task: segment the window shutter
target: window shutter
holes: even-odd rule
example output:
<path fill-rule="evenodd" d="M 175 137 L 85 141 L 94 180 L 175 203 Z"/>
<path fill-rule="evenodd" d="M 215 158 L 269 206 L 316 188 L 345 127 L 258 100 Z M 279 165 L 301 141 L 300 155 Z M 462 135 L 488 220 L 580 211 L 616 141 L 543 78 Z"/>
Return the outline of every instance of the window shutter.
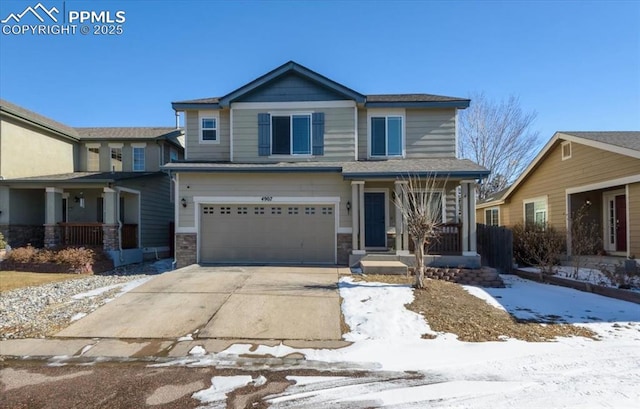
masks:
<path fill-rule="evenodd" d="M 312 155 L 324 155 L 324 113 L 320 112 L 318 113 L 313 113 L 312 116 L 313 140 L 312 143 Z"/>
<path fill-rule="evenodd" d="M 271 139 L 270 120 L 270 114 L 266 113 L 258 113 L 258 152 L 259 156 L 269 156 L 271 150 L 270 143 Z"/>

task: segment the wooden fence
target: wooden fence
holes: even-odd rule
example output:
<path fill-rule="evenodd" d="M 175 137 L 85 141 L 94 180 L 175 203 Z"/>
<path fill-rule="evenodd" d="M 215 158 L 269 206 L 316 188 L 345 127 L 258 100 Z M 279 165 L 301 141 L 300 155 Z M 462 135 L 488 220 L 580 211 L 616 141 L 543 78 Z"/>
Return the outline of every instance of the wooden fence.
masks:
<path fill-rule="evenodd" d="M 491 226 L 481 224 L 477 224 L 477 249 L 482 259 L 482 265 L 487 265 L 496 269 L 502 273 L 511 273 L 513 265 L 513 236 L 512 231 L 505 227 Z"/>

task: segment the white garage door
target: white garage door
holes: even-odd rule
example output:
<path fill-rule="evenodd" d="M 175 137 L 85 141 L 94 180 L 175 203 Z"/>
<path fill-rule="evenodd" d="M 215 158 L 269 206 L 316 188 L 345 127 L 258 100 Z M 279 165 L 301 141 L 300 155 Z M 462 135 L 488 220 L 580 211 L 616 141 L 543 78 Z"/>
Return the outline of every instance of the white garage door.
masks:
<path fill-rule="evenodd" d="M 202 205 L 200 211 L 200 262 L 205 263 L 227 262 L 236 263 L 335 263 L 335 212 L 334 205 L 226 205 Z"/>

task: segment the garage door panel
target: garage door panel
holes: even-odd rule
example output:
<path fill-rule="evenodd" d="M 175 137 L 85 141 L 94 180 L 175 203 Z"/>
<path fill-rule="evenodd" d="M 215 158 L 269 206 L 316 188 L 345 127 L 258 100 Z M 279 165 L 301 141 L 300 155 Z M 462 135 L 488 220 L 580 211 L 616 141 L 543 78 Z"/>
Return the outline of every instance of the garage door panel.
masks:
<path fill-rule="evenodd" d="M 204 205 L 201 210 L 200 247 L 200 258 L 202 262 L 281 262 L 304 263 L 333 263 L 335 251 L 335 210 L 333 205 Z"/>

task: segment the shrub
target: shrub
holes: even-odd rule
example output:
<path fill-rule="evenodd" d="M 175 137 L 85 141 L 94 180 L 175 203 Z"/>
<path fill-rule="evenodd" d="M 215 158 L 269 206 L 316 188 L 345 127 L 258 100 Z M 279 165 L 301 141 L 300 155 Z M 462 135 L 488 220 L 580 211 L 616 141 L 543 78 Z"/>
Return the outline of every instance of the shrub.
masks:
<path fill-rule="evenodd" d="M 1 250 L 5 249 L 7 244 L 2 233 L 0 231 L 0 250 Z"/>
<path fill-rule="evenodd" d="M 78 247 L 69 247 L 56 250 L 42 249 L 37 249 L 29 245 L 26 247 L 16 248 L 9 253 L 3 262 L 3 268 L 25 271 L 38 271 L 61 272 L 86 273 L 107 271 L 113 268 L 112 262 L 101 252 L 97 252 L 89 248 Z"/>
<path fill-rule="evenodd" d="M 21 263 L 28 263 L 33 261 L 37 251 L 38 250 L 29 245 L 27 246 L 13 249 L 11 252 L 7 254 L 6 259 L 8 262 Z"/>
<path fill-rule="evenodd" d="M 532 224 L 528 225 L 518 224 L 513 227 L 514 252 L 514 256 L 519 264 L 532 265 L 538 266 L 544 274 L 553 274 L 553 266 L 559 263 L 559 255 L 564 251 L 565 243 L 565 236 L 552 226 L 548 225 Z"/>
<path fill-rule="evenodd" d="M 75 268 L 80 268 L 85 267 L 93 263 L 95 254 L 93 250 L 87 248 L 79 247 L 81 248 L 76 248 L 68 247 L 70 248 L 65 248 L 58 251 L 53 255 L 52 260 L 53 261 L 58 264 L 67 264 Z"/>

